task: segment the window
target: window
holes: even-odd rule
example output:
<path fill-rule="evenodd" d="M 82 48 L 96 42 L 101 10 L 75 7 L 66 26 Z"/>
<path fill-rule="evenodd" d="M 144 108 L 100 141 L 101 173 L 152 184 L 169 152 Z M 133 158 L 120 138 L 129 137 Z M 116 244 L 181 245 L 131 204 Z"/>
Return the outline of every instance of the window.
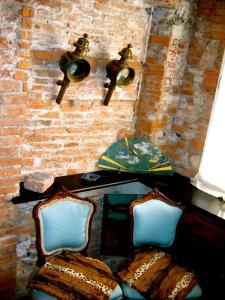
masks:
<path fill-rule="evenodd" d="M 210 120 L 205 143 L 201 162 L 199 170 L 196 176 L 192 180 L 192 182 L 197 188 L 217 197 L 222 197 L 225 201 L 225 53 L 224 55 L 219 78 L 213 106 Z"/>

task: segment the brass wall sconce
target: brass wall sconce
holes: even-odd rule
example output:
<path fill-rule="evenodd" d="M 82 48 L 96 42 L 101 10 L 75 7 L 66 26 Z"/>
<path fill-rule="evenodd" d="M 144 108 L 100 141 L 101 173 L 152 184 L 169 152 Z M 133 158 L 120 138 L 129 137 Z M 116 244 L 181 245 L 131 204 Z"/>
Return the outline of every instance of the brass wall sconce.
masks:
<path fill-rule="evenodd" d="M 128 44 L 127 47 L 122 49 L 123 50 L 117 53 L 121 56 L 120 60 L 112 60 L 106 67 L 107 77 L 111 80 L 110 84 L 106 83 L 105 83 L 104 87 L 109 89 L 108 90 L 103 105 L 107 106 L 114 91 L 117 85 L 118 86 L 120 87 L 124 86 L 129 85 L 133 80 L 135 76 L 135 72 L 134 69 L 130 68 L 128 65 L 127 60 L 132 58 L 131 44 Z"/>
<path fill-rule="evenodd" d="M 57 85 L 61 85 L 61 88 L 58 95 L 56 99 L 56 103 L 60 104 L 66 90 L 69 85 L 70 81 L 73 82 L 79 82 L 83 80 L 89 75 L 90 71 L 90 66 L 89 62 L 85 59 L 84 58 L 84 53 L 88 51 L 89 51 L 89 42 L 87 38 L 88 36 L 86 33 L 73 44 L 76 48 L 73 52 L 66 52 L 61 58 L 59 62 L 59 65 L 61 70 L 64 74 L 64 76 L 63 80 L 61 80 L 57 81 Z"/>

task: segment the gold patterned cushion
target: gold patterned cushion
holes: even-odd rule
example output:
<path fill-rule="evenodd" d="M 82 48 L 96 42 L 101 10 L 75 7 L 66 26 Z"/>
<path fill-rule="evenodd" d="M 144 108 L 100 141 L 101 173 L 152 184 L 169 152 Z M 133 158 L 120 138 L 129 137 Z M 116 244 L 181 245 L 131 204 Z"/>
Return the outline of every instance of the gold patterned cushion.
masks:
<path fill-rule="evenodd" d="M 64 252 L 64 253 L 51 257 L 38 271 L 37 273 L 29 284 L 28 289 L 38 289 L 50 295 L 62 300 L 89 299 L 108 299 L 115 289 L 118 284 L 107 265 L 100 261 L 99 260 L 68 252 Z"/>
<path fill-rule="evenodd" d="M 170 299 L 174 299 L 178 300 L 185 299 L 185 297 L 191 290 L 197 282 L 195 275 L 184 267 L 179 266 L 174 260 L 171 255 L 163 251 L 156 249 L 151 249 L 146 251 L 141 251 L 137 253 L 131 258 L 127 262 L 126 266 L 121 270 L 117 274 L 120 280 L 139 292 L 141 294 L 148 299 L 161 300 Z"/>

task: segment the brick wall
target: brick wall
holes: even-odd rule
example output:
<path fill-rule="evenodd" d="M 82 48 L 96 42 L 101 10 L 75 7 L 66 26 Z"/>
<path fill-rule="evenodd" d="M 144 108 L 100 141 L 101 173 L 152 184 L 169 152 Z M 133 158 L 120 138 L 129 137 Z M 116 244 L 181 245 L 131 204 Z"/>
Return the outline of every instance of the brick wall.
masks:
<path fill-rule="evenodd" d="M 142 84 L 142 90 L 136 116 L 136 124 L 137 132 L 151 137 L 171 159 L 175 170 L 184 175 L 191 177 L 196 174 L 200 161 L 217 82 L 225 43 L 225 6 L 224 1 L 207 1 L 201 0 L 196 8 L 195 2 L 189 1 L 192 5 L 189 9 L 189 17 L 187 22 L 170 22 L 172 9 L 158 8 L 154 11 L 152 29 L 150 34 L 149 43 Z"/>
<path fill-rule="evenodd" d="M 187 57 L 187 63 L 184 74 L 182 85 L 182 96 L 179 106 L 179 110 L 175 116 L 171 133 L 176 134 L 178 129 L 180 135 L 178 139 L 176 152 L 180 163 L 174 162 L 177 170 L 189 176 L 193 176 L 197 172 L 203 148 L 216 87 L 221 64 L 225 46 L 225 5 L 224 1 L 200 1 L 198 10 L 196 23 L 190 44 Z"/>
<path fill-rule="evenodd" d="M 224 46 L 225 7 L 223 2 L 207 1 L 200 1 L 195 24 L 194 22 L 195 10 L 192 1 L 181 1 L 189 15 L 188 22 L 179 25 L 173 18 L 175 11 L 172 0 L 147 1 L 137 0 L 122 1 L 118 0 L 10 0 L 0 1 L 1 21 L 0 44 L 1 51 L 0 64 L 0 130 L 1 134 L 0 159 L 0 284 L 1 299 L 13 299 L 16 277 L 19 287 L 19 291 L 24 289 L 29 273 L 33 266 L 35 255 L 35 237 L 31 211 L 34 204 L 14 206 L 9 199 L 18 194 L 19 182 L 35 171 L 48 171 L 56 176 L 84 172 L 94 170 L 99 155 L 118 137 L 130 133 L 143 134 L 151 137 L 166 153 L 172 159 L 175 170 L 185 175 L 192 176 L 196 171 L 200 159 Z M 57 64 L 63 52 L 74 49 L 72 43 L 85 32 L 89 33 L 91 73 L 86 81 L 69 85 L 60 107 L 55 101 L 59 88 L 55 82 L 64 77 Z M 134 83 L 126 88 L 116 90 L 108 107 L 101 105 L 106 92 L 103 86 L 105 82 L 105 66 L 110 60 L 119 58 L 117 53 L 128 43 L 132 43 L 134 57 L 133 64 L 137 75 Z M 145 52 L 150 18 L 144 9 L 153 3 L 155 7 L 148 44 L 147 58 Z M 142 76 L 142 62 L 144 62 Z M 187 6 L 187 2 L 193 5 Z"/>
<path fill-rule="evenodd" d="M 0 65 L 0 129 L 1 133 L 0 162 L 0 285 L 1 299 L 13 299 L 13 294 L 15 290 L 16 270 L 19 290 L 24 289 L 29 274 L 27 266 L 32 265 L 35 254 L 35 241 L 31 236 L 35 233 L 31 213 L 34 204 L 17 206 L 11 204 L 10 199 L 18 194 L 19 182 L 25 179 L 27 175 L 37 171 L 49 171 L 55 176 L 84 172 L 94 170 L 97 159 L 107 146 L 116 140 L 121 131 L 125 132 L 133 127 L 133 107 L 138 95 L 141 66 L 146 38 L 146 30 L 148 26 L 148 15 L 145 10 L 145 3 L 141 0 L 129 1 L 73 0 L 10 0 L 0 2 L 0 18 L 1 22 L 0 43 L 1 52 Z M 60 106 L 55 101 L 59 88 L 56 84 L 57 79 L 62 79 L 63 75 L 58 66 L 58 62 L 62 54 L 66 51 L 74 51 L 73 42 L 85 32 L 89 33 L 90 49 L 89 55 L 91 66 L 91 73 L 87 80 L 78 84 L 71 84 Z M 116 90 L 108 107 L 102 105 L 106 91 L 103 86 L 106 79 L 105 65 L 111 60 L 119 58 L 118 52 L 129 43 L 133 45 L 134 58 L 132 63 L 136 71 L 136 78 L 133 84 L 121 90 Z M 163 1 L 170 5 L 171 1 Z M 16 259 L 16 245 L 18 257 Z"/>
<path fill-rule="evenodd" d="M 1 25 L 0 46 L 1 55 L 0 60 L 1 67 L 0 70 L 0 157 L 0 284 L 0 294 L 7 299 L 13 299 L 13 287 L 15 286 L 16 274 L 16 244 L 17 242 L 16 229 L 18 217 L 17 216 L 17 207 L 12 205 L 9 201 L 12 195 L 18 194 L 18 183 L 20 179 L 21 163 L 21 149 L 23 129 L 24 124 L 26 95 L 22 90 L 23 86 L 23 82 L 17 79 L 14 72 L 17 70 L 17 61 L 16 57 L 19 39 L 19 29 L 21 25 L 21 9 L 19 5 L 13 1 L 1 1 L 0 6 L 1 15 L 0 18 Z"/>
<path fill-rule="evenodd" d="M 121 1 L 112 1 L 111 6 L 103 1 L 61 1 L 35 1 L 30 13 L 28 6 L 24 10 L 25 19 L 29 25 L 24 32 L 25 39 L 23 41 L 30 56 L 29 60 L 20 59 L 20 64 L 22 69 L 29 69 L 30 77 L 28 81 L 29 97 L 26 107 L 27 111 L 22 150 L 23 161 L 22 178 L 31 173 L 44 170 L 52 173 L 56 176 L 82 172 L 94 169 L 97 158 L 111 142 L 115 140 L 119 130 L 123 128 L 128 129 L 132 127 L 133 105 L 137 97 L 137 87 L 139 80 L 140 61 L 142 56 L 144 36 L 148 18 L 141 1 L 120 4 Z M 59 88 L 56 84 L 57 80 L 63 77 L 58 65 L 58 61 L 65 50 L 74 50 L 72 43 L 85 32 L 89 33 L 90 47 L 89 55 L 91 66 L 91 73 L 86 81 L 78 83 L 71 83 L 60 106 L 55 101 Z M 106 92 L 103 86 L 105 82 L 105 67 L 111 58 L 118 58 L 118 51 L 130 42 L 133 46 L 134 51 L 134 64 L 137 71 L 136 81 L 128 87 L 120 91 L 115 92 L 109 107 L 105 107 L 101 105 Z M 33 37 L 31 41 L 25 40 L 28 34 Z"/>

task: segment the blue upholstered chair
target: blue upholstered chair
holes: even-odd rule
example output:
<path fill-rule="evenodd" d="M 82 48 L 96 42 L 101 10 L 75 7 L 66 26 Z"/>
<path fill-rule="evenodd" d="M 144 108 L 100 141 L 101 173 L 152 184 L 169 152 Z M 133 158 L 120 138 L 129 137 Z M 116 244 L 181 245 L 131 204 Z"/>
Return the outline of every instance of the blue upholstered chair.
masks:
<path fill-rule="evenodd" d="M 36 300 L 54 300 L 58 299 L 54 294 L 45 291 L 46 289 L 35 288 L 35 285 L 40 283 L 34 280 L 41 268 L 45 268 L 50 260 L 51 259 L 57 259 L 61 257 L 66 253 L 69 258 L 74 257 L 82 260 L 86 264 L 91 263 L 95 271 L 99 266 L 108 273 L 111 274 L 109 269 L 103 262 L 89 258 L 85 256 L 90 236 L 90 227 L 93 215 L 96 209 L 96 205 L 95 202 L 89 199 L 82 199 L 66 191 L 63 191 L 47 200 L 39 203 L 34 209 L 34 217 L 36 222 L 37 236 L 37 245 L 39 256 L 38 262 L 39 268 L 37 273 L 33 277 L 28 285 L 29 294 L 31 299 Z M 91 288 L 98 294 L 99 290 L 99 285 L 93 286 L 96 281 L 91 276 L 89 271 L 89 276 L 82 274 L 80 270 L 72 274 L 79 275 L 77 287 L 79 284 L 79 280 L 86 280 L 84 284 L 92 284 Z M 122 294 L 122 290 L 112 275 L 108 275 L 115 281 L 115 289 L 108 292 L 107 297 L 112 300 L 120 299 Z M 67 276 L 71 275 L 70 270 L 67 272 Z M 63 268 L 67 271 L 68 268 Z M 74 294 L 76 295 L 76 288 Z"/>
<path fill-rule="evenodd" d="M 160 253 L 167 253 L 169 248 L 173 245 L 183 212 L 183 207 L 179 204 L 170 200 L 156 189 L 145 196 L 132 202 L 130 206 L 131 226 L 131 239 L 134 247 L 139 248 L 150 245 L 146 253 L 150 252 L 155 249 L 155 251 L 163 251 L 156 254 L 157 255 L 164 255 Z M 136 289 L 133 284 L 134 281 L 130 274 L 136 274 L 138 279 L 141 276 L 145 276 L 143 269 L 147 264 L 138 265 L 138 259 L 131 267 L 131 262 L 134 261 L 135 254 L 132 259 L 128 259 L 128 262 L 126 266 L 118 272 L 118 277 L 123 281 L 121 285 L 125 299 L 145 300 L 145 296 Z M 200 299 L 202 295 L 202 290 L 198 283 L 193 283 L 193 285 L 189 290 L 184 299 Z M 146 247 L 145 250 L 137 252 L 140 256 L 140 253 L 146 251 Z M 168 298 L 171 299 L 178 299 L 176 298 Z"/>

